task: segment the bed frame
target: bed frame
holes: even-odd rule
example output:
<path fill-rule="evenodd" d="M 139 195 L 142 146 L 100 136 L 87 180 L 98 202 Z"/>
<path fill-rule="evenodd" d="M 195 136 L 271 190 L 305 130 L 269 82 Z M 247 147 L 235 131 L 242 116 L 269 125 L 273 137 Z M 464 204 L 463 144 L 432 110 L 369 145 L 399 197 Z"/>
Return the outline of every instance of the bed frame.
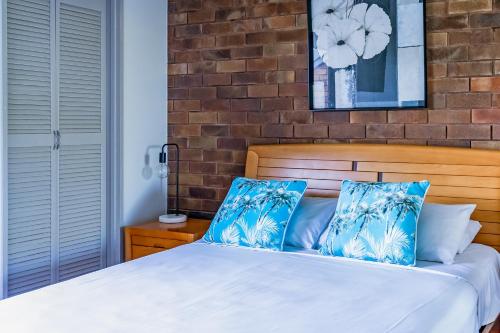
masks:
<path fill-rule="evenodd" d="M 482 228 L 474 242 L 490 245 L 500 251 L 500 151 L 459 148 L 398 145 L 358 144 L 286 144 L 284 145 L 262 145 L 250 146 L 248 150 L 245 177 L 260 179 L 302 179 L 308 181 L 308 189 L 305 195 L 334 197 L 338 196 L 342 179 L 349 179 L 359 181 L 384 181 L 388 182 L 428 180 L 432 183 L 425 201 L 429 202 L 453 204 L 466 203 L 475 203 L 477 207 L 471 218 L 481 222 Z"/>

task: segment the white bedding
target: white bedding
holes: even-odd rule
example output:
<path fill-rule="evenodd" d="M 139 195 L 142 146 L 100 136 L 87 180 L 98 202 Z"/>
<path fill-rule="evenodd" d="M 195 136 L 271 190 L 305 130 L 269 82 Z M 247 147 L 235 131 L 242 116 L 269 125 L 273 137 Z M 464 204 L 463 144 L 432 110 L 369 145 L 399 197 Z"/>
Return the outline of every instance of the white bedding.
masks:
<path fill-rule="evenodd" d="M 475 287 L 464 278 L 437 270 L 417 268 L 409 268 L 373 263 L 356 262 L 345 259 L 286 252 L 272 252 L 194 243 L 168 251 L 123 264 L 0 302 L 0 332 L 7 332 L 190 332 L 320 332 L 477 332 L 479 325 L 476 305 L 478 297 Z"/>

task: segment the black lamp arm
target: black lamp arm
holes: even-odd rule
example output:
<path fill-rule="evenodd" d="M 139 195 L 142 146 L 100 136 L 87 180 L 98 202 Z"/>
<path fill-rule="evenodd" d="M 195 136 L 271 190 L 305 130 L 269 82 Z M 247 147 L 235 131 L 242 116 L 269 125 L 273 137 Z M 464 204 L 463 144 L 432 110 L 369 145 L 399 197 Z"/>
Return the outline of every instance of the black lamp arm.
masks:
<path fill-rule="evenodd" d="M 179 216 L 179 148 L 178 144 L 174 143 L 167 143 L 162 146 L 162 147 L 161 151 L 159 155 L 159 163 L 162 164 L 166 164 L 167 162 L 167 153 L 165 152 L 165 148 L 168 147 L 175 147 L 176 152 L 175 156 L 176 166 L 176 189 L 175 210 L 175 214 Z"/>

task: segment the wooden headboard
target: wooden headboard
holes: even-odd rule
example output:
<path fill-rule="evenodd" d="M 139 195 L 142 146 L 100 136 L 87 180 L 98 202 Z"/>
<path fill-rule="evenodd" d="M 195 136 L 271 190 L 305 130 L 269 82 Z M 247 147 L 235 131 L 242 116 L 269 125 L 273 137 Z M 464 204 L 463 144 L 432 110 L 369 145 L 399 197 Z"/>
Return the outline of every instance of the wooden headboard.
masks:
<path fill-rule="evenodd" d="M 306 195 L 313 196 L 338 196 L 342 179 L 362 181 L 384 181 L 388 182 L 428 180 L 432 183 L 425 201 L 429 202 L 455 204 L 464 203 L 475 203 L 477 207 L 472 218 L 481 222 L 482 229 L 474 241 L 492 246 L 500 251 L 500 151 L 459 148 L 395 145 L 355 144 L 286 144 L 282 145 L 256 145 L 248 148 L 245 177 L 261 179 L 303 179 L 308 181 L 308 191 Z"/>

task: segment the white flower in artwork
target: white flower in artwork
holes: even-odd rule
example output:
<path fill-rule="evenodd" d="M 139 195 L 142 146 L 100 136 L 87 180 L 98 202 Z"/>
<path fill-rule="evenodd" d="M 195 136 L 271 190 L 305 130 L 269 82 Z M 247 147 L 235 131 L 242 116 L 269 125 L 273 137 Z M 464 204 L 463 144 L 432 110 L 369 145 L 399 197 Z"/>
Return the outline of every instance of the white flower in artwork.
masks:
<path fill-rule="evenodd" d="M 347 13 L 347 9 L 353 5 L 354 0 L 316 0 L 312 2 L 313 31 L 317 32 L 325 26 L 330 25 L 332 17 L 342 18 L 346 17 Z"/>
<path fill-rule="evenodd" d="M 389 36 L 392 32 L 391 22 L 389 17 L 382 8 L 375 4 L 368 7 L 368 4 L 364 3 L 355 5 L 350 13 L 349 18 L 358 21 L 362 26 L 366 32 L 366 42 L 364 51 L 362 55 L 363 59 L 370 59 L 382 52 L 389 43 L 390 39 Z"/>
<path fill-rule="evenodd" d="M 339 19 L 332 16 L 331 21 L 332 24 L 324 27 L 318 32 L 317 48 L 318 52 L 327 66 L 335 69 L 344 68 L 357 63 L 358 57 L 362 55 L 365 48 L 365 32 L 358 21 L 351 19 Z"/>

